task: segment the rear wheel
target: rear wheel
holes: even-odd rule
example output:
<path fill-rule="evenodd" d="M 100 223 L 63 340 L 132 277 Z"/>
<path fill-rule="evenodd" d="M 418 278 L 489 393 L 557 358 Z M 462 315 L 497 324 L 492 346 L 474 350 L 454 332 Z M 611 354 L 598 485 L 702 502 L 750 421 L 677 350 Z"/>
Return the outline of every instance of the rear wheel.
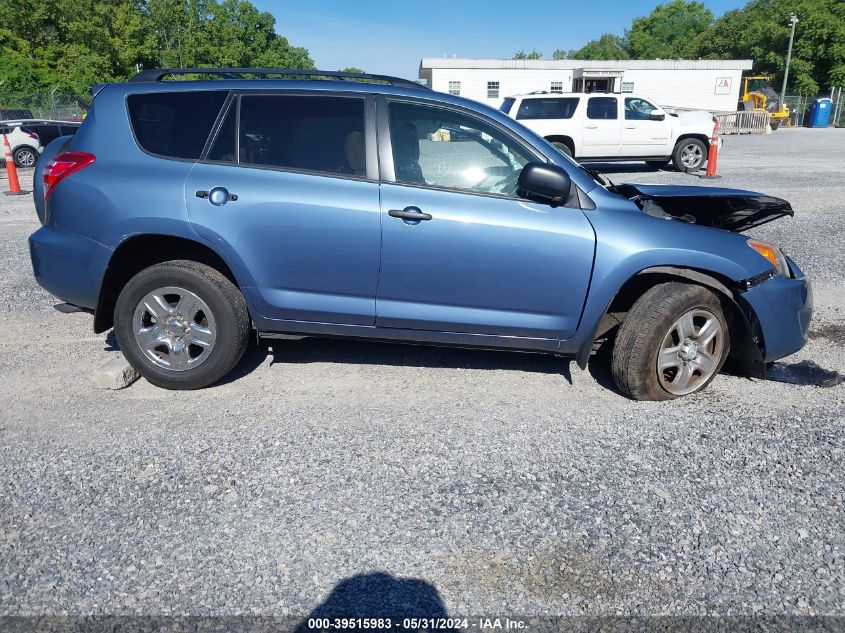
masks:
<path fill-rule="evenodd" d="M 698 170 L 705 164 L 707 157 L 707 146 L 700 139 L 692 138 L 686 138 L 678 142 L 675 147 L 673 154 L 673 162 L 676 170 L 682 172 L 693 172 Z"/>
<path fill-rule="evenodd" d="M 16 166 L 24 168 L 33 167 L 37 160 L 37 153 L 34 149 L 27 147 L 22 147 L 15 150 L 13 157 Z"/>
<path fill-rule="evenodd" d="M 559 151 L 570 157 L 574 156 L 569 146 L 562 142 L 558 141 L 552 141 L 552 145 L 556 147 Z"/>
<path fill-rule="evenodd" d="M 132 366 L 151 383 L 169 389 L 198 389 L 214 383 L 228 373 L 238 362 L 246 349 L 250 328 L 249 315 L 242 295 L 230 280 L 211 267 L 191 261 L 177 260 L 155 265 L 138 273 L 124 287 L 117 300 L 114 318 L 116 336 L 121 350 Z"/>
<path fill-rule="evenodd" d="M 780 120 L 778 119 L 770 119 L 770 126 L 772 131 L 773 131 L 777 130 L 780 126 Z"/>
<path fill-rule="evenodd" d="M 612 371 L 616 384 L 625 395 L 636 400 L 668 400 L 703 390 L 721 370 L 730 349 L 729 331 L 719 298 L 703 287 L 674 282 L 657 285 L 645 293 L 628 312 L 616 338 L 611 361 Z"/>

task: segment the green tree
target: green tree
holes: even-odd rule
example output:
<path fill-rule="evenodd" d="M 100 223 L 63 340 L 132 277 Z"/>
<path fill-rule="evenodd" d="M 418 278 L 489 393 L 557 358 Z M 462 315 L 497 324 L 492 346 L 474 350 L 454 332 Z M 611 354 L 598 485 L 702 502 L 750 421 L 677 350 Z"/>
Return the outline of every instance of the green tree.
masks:
<path fill-rule="evenodd" d="M 573 50 L 560 49 L 556 49 L 553 53 L 552 58 L 554 60 L 560 60 L 571 59 L 574 52 Z"/>
<path fill-rule="evenodd" d="M 341 70 L 340 71 L 340 72 L 361 74 L 365 73 L 365 71 L 359 68 L 355 67 L 347 67 Z"/>
<path fill-rule="evenodd" d="M 673 0 L 664 4 L 658 5 L 648 16 L 635 19 L 627 35 L 632 59 L 668 59 L 689 58 L 694 55 L 698 36 L 709 29 L 714 23 L 714 15 L 702 2 L 679 0 Z"/>
<path fill-rule="evenodd" d="M 607 33 L 601 36 L 597 39 L 590 42 L 580 49 L 571 52 L 571 59 L 588 60 L 616 60 L 629 59 L 628 43 L 625 38 L 613 34 Z"/>
<path fill-rule="evenodd" d="M 522 60 L 538 60 L 542 58 L 542 53 L 535 50 L 528 52 L 521 50 L 516 52 L 513 59 Z"/>
<path fill-rule="evenodd" d="M 714 59 L 754 59 L 755 72 L 774 75 L 774 87 L 779 91 L 782 81 L 790 29 L 789 17 L 793 11 L 798 17 L 787 91 L 813 95 L 830 87 L 845 85 L 845 4 L 840 0 L 753 0 L 741 9 L 728 12 L 717 20 L 713 28 L 696 38 L 696 56 Z"/>

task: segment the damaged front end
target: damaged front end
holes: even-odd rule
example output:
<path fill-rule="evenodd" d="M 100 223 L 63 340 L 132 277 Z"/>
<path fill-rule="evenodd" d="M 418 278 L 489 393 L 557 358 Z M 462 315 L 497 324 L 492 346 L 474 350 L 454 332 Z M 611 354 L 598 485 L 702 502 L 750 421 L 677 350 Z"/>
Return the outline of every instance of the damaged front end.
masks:
<path fill-rule="evenodd" d="M 686 186 L 622 184 L 612 186 L 611 191 L 632 200 L 643 212 L 655 217 L 676 219 L 689 223 L 739 233 L 783 217 L 793 216 L 794 212 L 789 201 L 755 192 L 735 189 Z"/>

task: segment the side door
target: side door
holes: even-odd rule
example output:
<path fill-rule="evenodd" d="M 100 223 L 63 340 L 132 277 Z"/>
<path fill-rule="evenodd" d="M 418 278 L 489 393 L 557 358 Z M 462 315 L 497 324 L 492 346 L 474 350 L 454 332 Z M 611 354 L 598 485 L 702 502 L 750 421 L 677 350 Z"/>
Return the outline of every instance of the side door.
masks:
<path fill-rule="evenodd" d="M 672 149 L 670 145 L 671 133 L 671 124 L 664 111 L 646 100 L 638 97 L 625 97 L 624 102 L 624 119 L 622 133 L 622 143 L 621 156 L 669 156 Z"/>
<path fill-rule="evenodd" d="M 232 95 L 215 138 L 187 179 L 185 193 L 190 221 L 198 234 L 218 246 L 251 277 L 248 292 L 260 329 L 273 329 L 274 320 L 364 325 L 373 325 L 375 318 L 375 294 L 378 277 L 380 250 L 379 191 L 375 142 L 374 105 L 371 98 L 349 93 L 276 93 L 247 93 Z"/>
<path fill-rule="evenodd" d="M 595 243 L 593 228 L 580 208 L 552 207 L 517 197 L 517 180 L 524 164 L 545 159 L 501 126 L 470 111 L 417 100 L 392 100 L 379 101 L 380 164 L 382 168 L 382 261 L 377 297 L 377 327 L 532 338 L 535 347 L 556 350 L 557 340 L 571 336 L 577 328 L 590 279 Z"/>
<path fill-rule="evenodd" d="M 584 157 L 601 157 L 612 158 L 620 156 L 621 136 L 621 125 L 618 98 L 614 96 L 591 96 L 586 98 L 585 116 L 582 120 L 583 124 L 582 151 L 580 155 Z"/>

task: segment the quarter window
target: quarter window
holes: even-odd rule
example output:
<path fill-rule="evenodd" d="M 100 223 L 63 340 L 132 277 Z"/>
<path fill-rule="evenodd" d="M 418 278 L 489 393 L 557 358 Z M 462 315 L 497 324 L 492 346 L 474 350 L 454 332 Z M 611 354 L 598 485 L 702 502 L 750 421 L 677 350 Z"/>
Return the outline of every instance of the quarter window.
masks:
<path fill-rule="evenodd" d="M 532 119 L 570 119 L 574 114 L 580 100 L 576 97 L 574 98 L 552 98 L 544 99 L 538 98 L 524 99 L 519 107 L 516 118 L 519 120 Z"/>
<path fill-rule="evenodd" d="M 239 164 L 264 166 L 351 176 L 366 176 L 364 121 L 364 100 L 360 98 L 310 96 L 264 95 L 250 95 L 240 97 Z"/>
<path fill-rule="evenodd" d="M 459 96 L 461 89 L 461 81 L 449 81 L 448 86 L 448 90 L 449 94 Z"/>
<path fill-rule="evenodd" d="M 442 108 L 397 102 L 389 104 L 389 117 L 395 176 L 398 182 L 442 188 L 457 189 L 480 193 L 516 196 L 518 176 L 525 164 L 532 160 L 530 152 L 508 136 L 482 120 Z"/>
<path fill-rule="evenodd" d="M 206 143 L 214 123 L 227 96 L 226 91 L 188 91 L 184 92 L 140 93 L 131 95 L 126 99 L 130 121 L 137 143 L 148 152 L 168 157 L 195 160 L 199 158 Z"/>
<path fill-rule="evenodd" d="M 499 98 L 499 81 L 487 81 L 487 98 Z"/>
<path fill-rule="evenodd" d="M 587 114 L 587 118 L 595 120 L 614 120 L 618 118 L 617 101 L 616 97 L 592 97 L 588 99 Z"/>

